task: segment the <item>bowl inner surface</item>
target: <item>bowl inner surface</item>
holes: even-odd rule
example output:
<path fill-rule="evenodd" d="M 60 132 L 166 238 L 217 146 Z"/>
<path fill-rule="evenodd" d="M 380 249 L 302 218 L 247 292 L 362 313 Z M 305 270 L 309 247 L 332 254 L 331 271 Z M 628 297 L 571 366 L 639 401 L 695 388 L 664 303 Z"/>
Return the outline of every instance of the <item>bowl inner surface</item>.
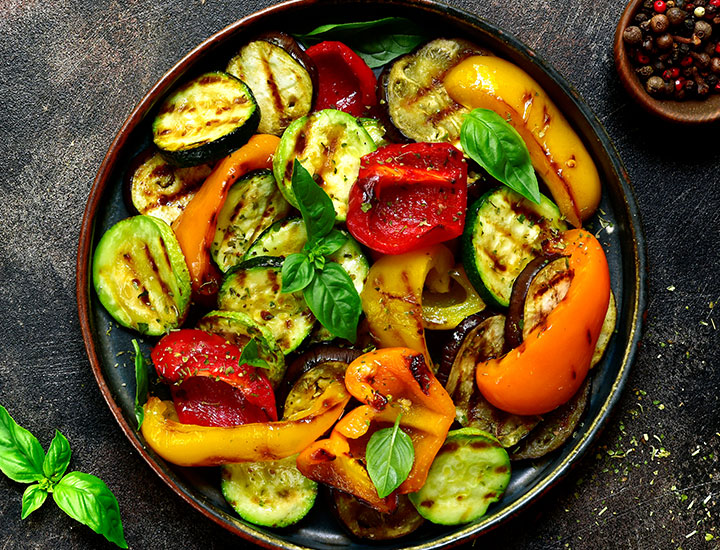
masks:
<path fill-rule="evenodd" d="M 617 331 L 602 362 L 594 369 L 591 397 L 580 429 L 561 449 L 536 462 L 513 463 L 513 476 L 504 498 L 490 508 L 486 516 L 473 524 L 451 527 L 427 524 L 413 534 L 398 540 L 372 544 L 378 548 L 439 548 L 468 539 L 512 517 L 565 476 L 572 465 L 582 457 L 607 418 L 625 380 L 639 337 L 640 314 L 644 306 L 644 254 L 636 205 L 623 168 L 605 132 L 574 90 L 551 68 L 545 65 L 532 51 L 507 34 L 481 20 L 440 3 L 401 1 L 391 2 L 343 2 L 297 1 L 278 5 L 248 17 L 219 32 L 184 58 L 158 82 L 133 112 L 112 145 L 100 169 L 87 204 L 78 253 L 78 304 L 84 340 L 100 388 L 125 434 L 149 464 L 180 497 L 225 528 L 263 546 L 282 548 L 367 548 L 367 543 L 348 537 L 329 512 L 330 500 L 322 491 L 312 512 L 295 527 L 278 530 L 255 527 L 237 518 L 220 493 L 218 469 L 189 469 L 170 466 L 145 446 L 141 436 L 134 430 L 134 374 L 130 340 L 139 336 L 118 326 L 103 309 L 91 288 L 90 265 L 92 251 L 105 230 L 130 214 L 123 199 L 122 182 L 132 158 L 150 144 L 150 125 L 157 102 L 179 80 L 185 80 L 208 70 L 223 69 L 230 57 L 255 34 L 269 29 L 301 33 L 324 23 L 346 22 L 393 15 L 408 17 L 428 26 L 431 37 L 452 36 L 468 38 L 522 67 L 538 81 L 583 138 L 598 167 L 604 187 L 599 213 L 586 227 L 598 235 L 606 250 L 618 309 Z M 153 342 L 147 337 L 141 345 L 146 357 Z"/>

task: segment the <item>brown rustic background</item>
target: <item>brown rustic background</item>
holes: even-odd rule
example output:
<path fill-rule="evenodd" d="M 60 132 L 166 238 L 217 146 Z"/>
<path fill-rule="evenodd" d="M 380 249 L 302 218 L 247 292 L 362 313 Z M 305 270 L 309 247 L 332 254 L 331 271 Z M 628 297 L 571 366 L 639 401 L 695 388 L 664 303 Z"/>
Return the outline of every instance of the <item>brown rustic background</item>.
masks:
<path fill-rule="evenodd" d="M 271 4 L 263 1 L 195 0 L 66 1 L 0 0 L 0 339 L 0 402 L 47 447 L 57 426 L 69 439 L 74 452 L 71 468 L 99 475 L 118 496 L 128 542 L 133 549 L 244 548 L 248 545 L 202 517 L 167 489 L 125 440 L 98 391 L 82 343 L 75 304 L 75 258 L 80 221 L 92 180 L 109 144 L 130 110 L 163 72 L 204 39 L 244 15 Z M 653 121 L 631 104 L 615 77 L 611 48 L 614 28 L 624 4 L 610 1 L 491 0 L 476 3 L 458 0 L 451 2 L 506 29 L 537 51 L 577 88 L 606 127 L 629 171 L 643 217 L 649 263 L 647 323 L 641 349 L 620 403 L 595 448 L 568 479 L 524 515 L 476 543 L 477 548 L 534 549 L 699 549 L 720 547 L 720 371 L 717 327 L 720 323 L 720 242 L 720 127 L 684 129 Z M 24 487 L 0 476 L 0 550 L 112 548 L 105 540 L 65 516 L 50 502 L 21 523 L 20 504 Z"/>

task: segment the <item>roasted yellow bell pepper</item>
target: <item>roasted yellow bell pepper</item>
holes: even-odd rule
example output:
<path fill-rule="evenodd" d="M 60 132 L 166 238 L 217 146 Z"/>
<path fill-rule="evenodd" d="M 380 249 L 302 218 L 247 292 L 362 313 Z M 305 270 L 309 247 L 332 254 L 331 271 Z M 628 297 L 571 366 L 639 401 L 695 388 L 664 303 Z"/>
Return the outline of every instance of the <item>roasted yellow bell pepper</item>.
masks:
<path fill-rule="evenodd" d="M 479 389 L 488 401 L 501 410 L 520 415 L 544 414 L 569 401 L 579 388 L 588 372 L 610 299 L 610 281 L 607 261 L 600 243 L 585 230 L 571 230 L 563 234 L 554 251 L 568 257 L 569 268 L 573 275 L 566 296 L 550 313 L 545 321 L 529 333 L 521 345 L 500 358 L 479 363 L 476 368 L 476 378 Z"/>
<path fill-rule="evenodd" d="M 245 174 L 258 169 L 271 169 L 273 156 L 280 139 L 273 135 L 258 134 L 251 137 L 247 144 L 220 161 L 178 218 L 174 222 L 172 226 L 185 257 L 191 277 L 193 299 L 197 302 L 208 303 L 218 290 L 219 273 L 210 260 L 210 248 L 216 232 L 217 218 L 232 184 Z"/>
<path fill-rule="evenodd" d="M 209 427 L 178 423 L 173 403 L 152 396 L 144 406 L 145 416 L 141 429 L 146 442 L 156 453 L 169 462 L 181 466 L 211 466 L 236 462 L 276 460 L 296 454 L 313 442 L 331 427 L 341 415 L 350 397 L 341 381 L 334 381 L 328 385 L 324 391 L 306 410 L 300 411 L 281 421 L 261 423 L 253 423 L 229 427 Z"/>
<path fill-rule="evenodd" d="M 422 306 L 423 324 L 426 329 L 445 330 L 453 329 L 466 317 L 482 311 L 486 306 L 468 279 L 463 266 L 457 266 L 450 273 L 452 282 L 448 292 L 439 292 L 424 291 L 422 299 Z"/>
<path fill-rule="evenodd" d="M 450 287 L 450 272 L 454 266 L 453 256 L 449 249 L 443 245 L 439 244 L 433 246 L 397 255 L 384 256 L 374 263 L 370 270 L 365 286 L 361 295 L 363 310 L 366 314 L 371 334 L 381 347 L 407 347 L 423 354 L 428 365 L 432 364 L 427 348 L 424 329 L 422 302 L 423 289 L 427 279 L 432 291 L 447 292 Z"/>
<path fill-rule="evenodd" d="M 601 193 L 600 177 L 593 161 L 583 143 L 562 114 L 545 92 L 528 74 L 511 62 L 492 56 L 473 56 L 464 60 L 448 73 L 444 81 L 445 88 L 452 99 L 469 109 L 480 108 L 491 109 L 507 119 L 518 132 L 528 147 L 533 166 L 545 182 L 561 212 L 574 227 L 581 227 L 582 221 L 588 219 L 597 208 Z"/>
<path fill-rule="evenodd" d="M 400 428 L 412 438 L 415 455 L 413 466 L 407 478 L 396 490 L 396 494 L 405 494 L 417 491 L 423 486 L 434 458 L 444 442 L 455 415 L 455 407 L 450 397 L 429 369 L 421 353 L 405 348 L 387 348 L 364 354 L 350 364 L 345 374 L 345 384 L 349 392 L 364 404 L 352 410 L 335 425 L 329 438 L 317 441 L 301 452 L 297 460 L 298 469 L 308 478 L 325 483 L 360 498 L 381 512 L 390 513 L 397 504 L 393 494 L 381 500 L 364 466 L 365 449 L 370 436 L 379 429 L 392 426 L 400 414 Z"/>

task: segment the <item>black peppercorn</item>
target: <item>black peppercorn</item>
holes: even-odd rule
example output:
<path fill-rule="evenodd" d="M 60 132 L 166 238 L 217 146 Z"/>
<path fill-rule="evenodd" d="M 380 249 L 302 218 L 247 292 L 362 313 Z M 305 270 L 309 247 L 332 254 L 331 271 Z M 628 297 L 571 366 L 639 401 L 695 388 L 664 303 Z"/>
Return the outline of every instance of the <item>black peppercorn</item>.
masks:
<path fill-rule="evenodd" d="M 652 95 L 656 95 L 660 93 L 664 86 L 664 82 L 662 78 L 658 76 L 652 76 L 647 80 L 646 85 L 646 89 L 648 93 Z"/>
<path fill-rule="evenodd" d="M 683 21 L 683 25 L 686 31 L 691 33 L 694 32 L 695 22 L 695 18 L 691 16 L 691 17 L 686 18 L 684 22 Z"/>
<path fill-rule="evenodd" d="M 687 79 L 689 80 L 686 80 L 683 86 L 684 90 L 687 95 L 693 95 L 695 92 L 697 87 L 695 81 L 691 79 Z"/>
<path fill-rule="evenodd" d="M 702 69 L 706 69 L 710 64 L 711 60 L 710 56 L 706 53 L 699 53 L 692 52 L 692 56 L 695 60 L 695 64 L 698 68 Z"/>
<path fill-rule="evenodd" d="M 705 78 L 706 82 L 711 88 L 717 85 L 720 80 L 720 76 L 719 78 L 718 75 L 714 74 L 710 74 Z"/>
<path fill-rule="evenodd" d="M 626 43 L 630 45 L 634 45 L 639 44 L 642 40 L 642 32 L 639 27 L 635 26 L 628 26 L 623 33 L 623 38 Z"/>
<path fill-rule="evenodd" d="M 649 19 L 647 14 L 642 12 L 639 13 L 634 17 L 635 22 L 640 23 L 641 23 Z"/>
<path fill-rule="evenodd" d="M 650 22 L 651 21 L 647 20 L 640 23 L 639 26 L 642 32 L 646 33 L 650 32 Z"/>
<path fill-rule="evenodd" d="M 719 57 L 715 57 L 711 59 L 710 64 L 710 69 L 713 73 L 718 74 L 720 74 L 720 59 Z"/>
<path fill-rule="evenodd" d="M 663 14 L 655 14 L 650 21 L 650 25 L 654 33 L 660 34 L 666 32 L 669 26 L 669 22 L 667 17 Z"/>
<path fill-rule="evenodd" d="M 690 50 L 690 49 L 689 45 L 683 43 L 679 46 L 678 50 L 681 56 L 687 56 Z"/>
<path fill-rule="evenodd" d="M 635 70 L 640 77 L 645 78 L 647 78 L 653 75 L 654 71 L 652 67 L 649 65 L 645 65 Z"/>
<path fill-rule="evenodd" d="M 653 4 L 654 4 L 653 0 L 644 0 L 643 3 L 643 9 L 648 10 L 652 10 L 653 8 Z"/>
<path fill-rule="evenodd" d="M 673 7 L 668 10 L 666 15 L 671 25 L 679 25 L 685 20 L 686 16 L 686 12 L 676 7 Z"/>

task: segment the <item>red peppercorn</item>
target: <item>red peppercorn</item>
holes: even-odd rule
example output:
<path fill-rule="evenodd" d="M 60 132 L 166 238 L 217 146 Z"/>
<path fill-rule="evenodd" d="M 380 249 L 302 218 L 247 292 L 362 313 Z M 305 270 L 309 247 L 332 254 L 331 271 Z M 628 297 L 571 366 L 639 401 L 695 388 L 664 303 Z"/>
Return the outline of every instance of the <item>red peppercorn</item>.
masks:
<path fill-rule="evenodd" d="M 637 56 L 637 60 L 640 64 L 645 65 L 646 65 L 650 62 L 650 58 L 645 54 L 640 52 L 638 52 Z"/>
<path fill-rule="evenodd" d="M 662 0 L 656 0 L 654 3 L 654 11 L 658 13 L 664 13 L 666 10 L 666 2 Z"/>
<path fill-rule="evenodd" d="M 716 43 L 715 50 L 715 52 L 719 54 L 720 54 L 720 41 L 717 45 Z"/>
<path fill-rule="evenodd" d="M 680 74 L 680 69 L 676 67 L 675 67 L 671 69 L 671 78 L 678 78 Z"/>
<path fill-rule="evenodd" d="M 679 79 L 675 80 L 674 86 L 677 91 L 682 90 L 684 86 L 686 80 L 683 78 L 677 78 Z"/>
<path fill-rule="evenodd" d="M 672 72 L 669 68 L 662 73 L 663 80 L 671 80 L 672 76 Z"/>
<path fill-rule="evenodd" d="M 714 6 L 715 7 L 720 7 L 720 0 L 710 0 L 710 5 Z"/>
<path fill-rule="evenodd" d="M 693 59 L 691 56 L 687 56 L 681 60 L 681 64 L 683 67 L 687 67 L 693 64 Z"/>

